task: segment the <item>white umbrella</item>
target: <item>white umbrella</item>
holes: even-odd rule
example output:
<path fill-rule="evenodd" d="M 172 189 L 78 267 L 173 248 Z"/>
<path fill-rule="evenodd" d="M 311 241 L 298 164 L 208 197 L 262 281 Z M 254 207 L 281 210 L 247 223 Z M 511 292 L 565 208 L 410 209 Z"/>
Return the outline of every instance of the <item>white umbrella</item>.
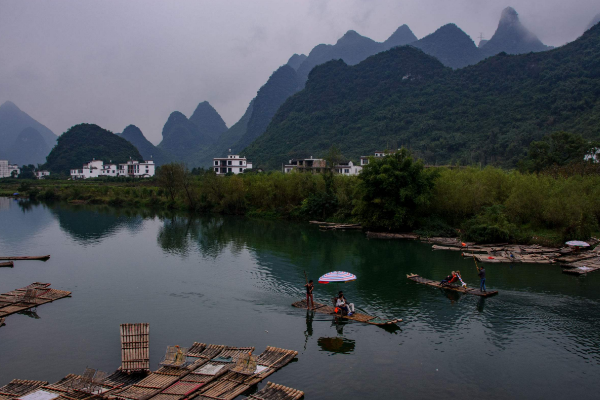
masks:
<path fill-rule="evenodd" d="M 565 243 L 565 244 L 569 246 L 580 247 L 589 247 L 590 245 L 589 243 L 581 241 L 573 240 L 574 241 L 569 241 Z"/>

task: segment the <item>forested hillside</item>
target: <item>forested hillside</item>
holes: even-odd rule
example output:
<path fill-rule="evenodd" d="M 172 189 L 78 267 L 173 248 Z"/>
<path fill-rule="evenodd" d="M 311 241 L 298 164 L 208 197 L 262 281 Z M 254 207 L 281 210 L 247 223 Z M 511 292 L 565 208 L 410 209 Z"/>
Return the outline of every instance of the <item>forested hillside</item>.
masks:
<path fill-rule="evenodd" d="M 131 158 L 139 161 L 144 160 L 137 149 L 131 143 L 115 134 L 96 125 L 92 124 L 80 124 L 72 127 L 58 138 L 58 143 L 52 150 L 48 156 L 45 168 L 56 174 L 60 174 L 69 175 L 70 169 L 79 168 L 84 164 L 95 158 L 97 160 L 102 160 L 106 163 L 110 161 L 114 163 L 123 163 L 127 161 Z"/>
<path fill-rule="evenodd" d="M 555 50 L 512 56 L 502 53 L 473 66 L 455 70 L 445 67 L 436 59 L 413 47 L 398 47 L 371 57 L 356 66 L 347 66 L 343 61 L 333 61 L 315 68 L 311 73 L 305 89 L 286 101 L 279 110 L 265 133 L 243 152 L 259 167 L 276 168 L 292 156 L 321 156 L 333 145 L 337 145 L 345 156 L 355 159 L 386 147 L 408 146 L 429 164 L 478 163 L 512 166 L 525 155 L 528 144 L 551 132 L 562 130 L 578 133 L 588 138 L 598 138 L 600 134 L 600 26 L 596 25 L 575 41 Z"/>

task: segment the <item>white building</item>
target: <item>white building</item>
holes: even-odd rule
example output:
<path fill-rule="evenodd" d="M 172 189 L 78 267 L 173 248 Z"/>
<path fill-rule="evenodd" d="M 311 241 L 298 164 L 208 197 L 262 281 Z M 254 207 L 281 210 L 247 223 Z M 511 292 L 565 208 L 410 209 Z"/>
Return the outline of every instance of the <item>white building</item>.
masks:
<path fill-rule="evenodd" d="M 44 179 L 45 177 L 50 175 L 50 172 L 46 170 L 37 170 L 39 171 L 35 171 L 34 173 L 37 179 Z"/>
<path fill-rule="evenodd" d="M 8 160 L 0 160 L 0 178 L 13 177 L 17 177 L 20 173 L 20 168 L 15 164 L 10 164 L 9 165 Z"/>
<path fill-rule="evenodd" d="M 600 161 L 600 148 L 593 148 L 589 153 L 584 156 L 584 161 L 589 161 L 595 163 L 599 163 Z"/>
<path fill-rule="evenodd" d="M 9 164 L 8 166 L 9 176 L 15 178 L 19 176 L 20 174 L 20 169 L 18 165 L 16 164 Z"/>
<path fill-rule="evenodd" d="M 213 158 L 213 169 L 217 175 L 224 175 L 228 173 L 239 174 L 243 172 L 248 169 L 252 169 L 252 162 L 246 160 L 245 156 L 243 158 L 238 155 L 229 155 L 225 158 Z"/>
<path fill-rule="evenodd" d="M 363 167 L 354 165 L 352 161 L 350 161 L 346 163 L 339 163 L 341 164 L 335 166 L 334 168 L 334 172 L 338 174 L 349 176 L 353 176 L 357 175 L 361 172 Z"/>
<path fill-rule="evenodd" d="M 128 177 L 147 178 L 155 175 L 155 165 L 153 161 L 147 161 L 141 162 L 130 160 L 126 163 L 118 164 L 109 163 L 105 165 L 102 160 L 95 160 L 95 159 L 87 163 L 80 169 L 72 169 L 70 172 L 72 179 L 83 179 L 103 177 Z"/>
<path fill-rule="evenodd" d="M 8 160 L 0 160 L 0 178 L 3 178 L 10 177 L 9 172 L 8 165 Z"/>
<path fill-rule="evenodd" d="M 118 176 L 140 178 L 147 178 L 151 177 L 155 175 L 155 165 L 153 161 L 145 161 L 141 162 L 130 160 L 125 163 L 119 164 L 118 171 Z"/>
<path fill-rule="evenodd" d="M 388 150 L 384 151 L 379 151 L 374 153 L 374 157 L 384 157 L 395 153 L 398 151 L 393 150 Z M 369 156 L 361 156 L 360 158 L 361 162 L 361 166 L 364 166 L 369 164 Z M 397 150 L 399 151 L 400 149 Z"/>

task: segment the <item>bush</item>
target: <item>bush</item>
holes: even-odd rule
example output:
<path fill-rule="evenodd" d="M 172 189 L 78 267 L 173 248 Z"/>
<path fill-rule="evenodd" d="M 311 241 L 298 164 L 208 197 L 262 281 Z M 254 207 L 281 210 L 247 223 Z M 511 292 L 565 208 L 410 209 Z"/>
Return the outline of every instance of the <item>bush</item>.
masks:
<path fill-rule="evenodd" d="M 504 207 L 500 205 L 493 206 L 484 208 L 483 212 L 472 218 L 463 224 L 463 232 L 462 237 L 464 240 L 473 241 L 479 243 L 497 243 L 506 242 L 512 240 L 517 233 L 517 229 L 515 225 L 510 223 L 504 213 Z"/>

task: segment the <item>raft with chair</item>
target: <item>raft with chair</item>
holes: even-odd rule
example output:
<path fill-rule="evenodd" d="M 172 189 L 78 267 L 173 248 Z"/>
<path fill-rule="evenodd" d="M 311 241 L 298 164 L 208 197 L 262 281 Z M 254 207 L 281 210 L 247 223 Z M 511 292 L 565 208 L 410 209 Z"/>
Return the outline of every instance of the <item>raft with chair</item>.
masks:
<path fill-rule="evenodd" d="M 407 278 L 415 282 L 443 289 L 451 290 L 468 294 L 470 294 L 482 297 L 490 297 L 498 294 L 498 291 L 487 291 L 483 292 L 478 289 L 465 287 L 449 284 L 443 285 L 438 281 L 436 281 L 424 278 L 416 274 L 408 274 Z"/>
<path fill-rule="evenodd" d="M 338 316 L 342 318 L 368 324 L 382 326 L 396 324 L 403 321 L 401 318 L 394 319 L 386 319 L 357 312 L 350 315 L 343 315 L 340 313 L 336 313 L 335 307 L 320 303 L 315 301 L 314 304 L 315 307 L 311 310 L 319 313 Z M 293 307 L 306 309 L 308 307 L 305 299 L 294 303 L 292 305 Z"/>
<path fill-rule="evenodd" d="M 16 256 L 0 257 L 0 260 L 4 261 L 9 260 L 21 260 L 25 261 L 30 260 L 34 260 L 47 261 L 50 257 L 50 255 L 46 255 L 44 256 Z"/>

